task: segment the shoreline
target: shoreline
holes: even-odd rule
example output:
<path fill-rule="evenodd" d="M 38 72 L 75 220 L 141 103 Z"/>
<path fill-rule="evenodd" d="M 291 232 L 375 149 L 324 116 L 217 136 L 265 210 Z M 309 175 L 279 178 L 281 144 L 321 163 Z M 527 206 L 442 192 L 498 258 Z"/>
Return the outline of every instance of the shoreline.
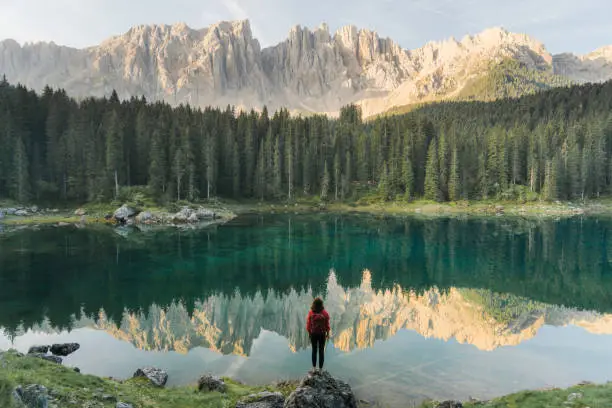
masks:
<path fill-rule="evenodd" d="M 10 231 L 15 229 L 36 228 L 47 226 L 63 227 L 72 226 L 82 227 L 89 226 L 131 226 L 157 229 L 176 228 L 187 228 L 196 229 L 227 222 L 241 215 L 254 214 L 366 214 L 378 216 L 404 216 L 426 218 L 482 218 L 497 217 L 532 219 L 556 219 L 586 216 L 603 216 L 612 215 L 612 199 L 600 199 L 581 204 L 567 202 L 546 203 L 542 202 L 521 203 L 507 202 L 473 202 L 439 203 L 424 201 L 417 201 L 410 203 L 396 202 L 369 204 L 345 203 L 321 203 L 309 201 L 297 201 L 292 203 L 274 202 L 219 202 L 212 205 L 205 203 L 186 203 L 183 208 L 191 207 L 215 213 L 215 218 L 207 218 L 193 222 L 184 217 L 177 222 L 176 215 L 169 208 L 153 207 L 144 207 L 138 213 L 147 215 L 151 218 L 140 222 L 137 216 L 132 217 L 126 225 L 108 219 L 108 214 L 112 214 L 116 206 L 110 205 L 96 205 L 86 206 L 75 209 L 53 210 L 43 210 L 23 216 L 7 215 L 0 217 L 0 233 L 3 229 Z M 84 215 L 75 215 L 75 212 L 84 211 Z"/>
<path fill-rule="evenodd" d="M 281 381 L 265 386 L 252 386 L 225 377 L 221 379 L 227 387 L 225 392 L 213 392 L 199 391 L 196 384 L 168 387 L 154 385 L 145 378 L 131 378 L 123 380 L 80 373 L 75 368 L 47 361 L 34 356 L 21 354 L 14 350 L 4 352 L 0 351 L 0 401 L 3 407 L 12 407 L 13 392 L 18 386 L 25 387 L 34 384 L 45 386 L 51 401 L 51 406 L 83 406 L 104 408 L 118 406 L 120 401 L 134 407 L 199 408 L 209 408 L 223 406 L 234 407 L 241 402 L 247 401 L 255 394 L 264 392 L 281 393 L 286 399 L 299 385 L 299 381 Z M 545 406 L 564 406 L 569 407 L 604 406 L 612 401 L 612 382 L 601 384 L 583 382 L 565 389 L 555 388 L 522 391 L 485 401 L 470 400 L 462 403 L 462 407 L 469 408 L 483 406 L 498 408 L 507 407 L 515 407 L 533 408 Z M 371 401 L 359 400 L 357 404 L 359 408 L 371 407 L 375 408 L 387 406 L 385 401 Z M 428 399 L 414 406 L 424 408 L 449 407 L 440 402 Z M 53 405 L 59 401 L 63 405 Z"/>
<path fill-rule="evenodd" d="M 484 202 L 476 201 L 472 202 L 438 203 L 426 201 L 417 201 L 410 203 L 397 202 L 366 204 L 348 203 L 330 203 L 326 204 L 298 201 L 290 204 L 282 203 L 258 202 L 230 203 L 226 206 L 238 215 L 251 213 L 260 214 L 284 214 L 289 213 L 310 214 L 333 213 L 360 213 L 376 215 L 403 216 L 415 216 L 435 218 L 462 217 L 501 217 L 540 218 L 568 218 L 577 216 L 612 215 L 612 200 L 603 199 L 582 204 L 576 204 L 571 202 L 557 203 L 534 202 L 530 203 L 502 202 Z"/>
<path fill-rule="evenodd" d="M 525 203 L 498 201 L 466 201 L 446 203 L 439 203 L 427 201 L 375 203 L 368 204 L 340 202 L 322 203 L 315 201 L 298 200 L 292 203 L 280 202 L 261 202 L 255 201 L 203 203 L 183 203 L 182 208 L 198 208 L 204 211 L 214 212 L 217 216 L 212 223 L 221 223 L 229 221 L 240 215 L 251 214 L 322 214 L 326 213 L 386 215 L 391 216 L 415 216 L 427 218 L 468 217 L 509 217 L 539 219 L 569 218 L 579 216 L 601 216 L 612 215 L 612 198 L 603 198 L 582 203 L 566 202 L 543 202 L 537 201 Z M 23 216 L 7 215 L 0 217 L 0 226 L 15 227 L 53 225 L 58 226 L 79 225 L 123 225 L 106 218 L 116 210 L 118 204 L 92 204 L 81 207 L 61 210 L 43 210 Z M 169 208 L 150 206 L 140 206 L 140 213 L 148 213 L 151 219 L 144 222 L 138 221 L 138 216 L 126 225 L 148 225 L 158 227 L 197 226 L 198 222 L 189 222 L 186 217 L 177 223 L 174 217 L 178 216 Z M 75 215 L 79 212 L 83 210 L 85 215 Z M 174 203 L 174 210 L 180 207 Z"/>

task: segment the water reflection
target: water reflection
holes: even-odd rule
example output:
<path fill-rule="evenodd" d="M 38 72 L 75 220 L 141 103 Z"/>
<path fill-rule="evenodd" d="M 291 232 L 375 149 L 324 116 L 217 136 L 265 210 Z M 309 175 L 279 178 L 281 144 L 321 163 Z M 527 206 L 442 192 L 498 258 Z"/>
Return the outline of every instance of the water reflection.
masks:
<path fill-rule="evenodd" d="M 101 309 L 97 315 L 88 316 L 84 313 L 72 318 L 72 329 L 89 328 L 105 331 L 117 339 L 129 342 L 139 349 L 150 351 L 173 351 L 185 353 L 196 347 L 203 347 L 222 354 L 249 355 L 255 341 L 263 330 L 276 333 L 288 339 L 290 349 L 296 351 L 309 346 L 304 325 L 304 318 L 313 296 L 323 294 L 331 317 L 334 348 L 344 352 L 372 347 L 377 340 L 386 340 L 403 329 L 412 330 L 424 337 L 448 341 L 452 339 L 461 344 L 470 344 L 481 350 L 490 351 L 503 346 L 514 346 L 534 337 L 542 327 L 575 325 L 595 334 L 612 334 L 612 315 L 545 304 L 512 295 L 498 294 L 482 289 L 453 288 L 443 291 L 433 288 L 421 294 L 404 290 L 399 284 L 385 290 L 372 288 L 372 273 L 366 269 L 360 287 L 344 288 L 332 270 L 322 293 L 315 293 L 311 290 L 292 290 L 287 293 L 277 293 L 271 289 L 264 293 L 258 292 L 252 296 L 218 294 L 196 301 L 191 311 L 179 300 L 164 308 L 154 304 L 145 311 L 133 312 L 125 310 L 121 319 L 115 322 Z M 56 332 L 62 331 L 45 323 L 34 325 L 33 331 Z"/>

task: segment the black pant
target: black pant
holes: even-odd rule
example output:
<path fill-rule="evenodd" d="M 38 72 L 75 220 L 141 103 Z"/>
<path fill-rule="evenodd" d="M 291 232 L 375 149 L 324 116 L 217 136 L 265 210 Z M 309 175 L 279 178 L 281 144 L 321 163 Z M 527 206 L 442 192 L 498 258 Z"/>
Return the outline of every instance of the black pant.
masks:
<path fill-rule="evenodd" d="M 311 334 L 310 338 L 312 346 L 312 366 L 316 368 L 317 358 L 317 349 L 319 354 L 319 368 L 323 369 L 326 338 L 326 334 Z"/>

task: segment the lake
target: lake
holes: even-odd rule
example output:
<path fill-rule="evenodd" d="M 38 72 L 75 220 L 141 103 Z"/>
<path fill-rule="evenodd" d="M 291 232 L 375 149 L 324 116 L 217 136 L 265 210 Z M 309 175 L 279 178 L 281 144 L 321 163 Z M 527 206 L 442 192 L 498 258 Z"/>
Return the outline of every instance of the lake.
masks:
<path fill-rule="evenodd" d="M 30 345 L 69 341 L 81 342 L 81 350 L 64 360 L 66 365 L 77 366 L 85 373 L 125 378 L 145 364 L 167 369 L 171 385 L 191 383 L 206 371 L 255 384 L 302 376 L 310 367 L 310 353 L 304 318 L 314 295 L 323 295 L 332 320 L 332 340 L 327 348 L 326 368 L 334 375 L 349 382 L 359 397 L 398 406 L 427 397 L 442 399 L 488 398 L 524 389 L 571 385 L 584 380 L 606 383 L 612 376 L 612 219 L 529 220 L 509 218 L 429 219 L 326 214 L 322 215 L 247 215 L 222 225 L 199 230 L 135 230 L 104 228 L 56 228 L 28 229 L 0 234 L 0 349 L 15 348 L 26 352 Z"/>

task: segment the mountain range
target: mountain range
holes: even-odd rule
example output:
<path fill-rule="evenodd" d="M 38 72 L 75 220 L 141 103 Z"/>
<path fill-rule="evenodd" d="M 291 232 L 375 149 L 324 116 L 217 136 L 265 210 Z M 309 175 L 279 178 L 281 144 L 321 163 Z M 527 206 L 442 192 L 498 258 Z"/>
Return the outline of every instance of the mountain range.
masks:
<path fill-rule="evenodd" d="M 248 20 L 218 23 L 196 31 L 184 24 L 166 25 L 141 25 L 92 47 L 79 49 L 48 43 L 20 44 L 13 40 L 0 41 L 0 73 L 4 73 L 9 82 L 23 84 L 40 92 L 46 85 L 64 88 L 70 95 L 78 98 L 108 96 L 115 89 L 120 98 L 145 96 L 149 101 L 164 101 L 174 105 L 185 103 L 201 107 L 233 105 L 241 109 L 286 108 L 293 112 L 336 114 L 342 106 L 353 103 L 360 105 L 366 117 L 400 106 L 449 99 L 471 99 L 488 100 L 504 96 L 514 96 L 572 83 L 601 82 L 612 78 L 612 45 L 581 56 L 566 53 L 552 56 L 542 43 L 524 34 L 511 33 L 501 28 L 492 28 L 459 41 L 453 38 L 440 42 L 431 42 L 418 49 L 405 50 L 390 38 L 381 38 L 376 32 L 349 26 L 342 27 L 332 34 L 325 23 L 313 30 L 299 26 L 292 28 L 287 38 L 276 45 L 264 49 L 253 35 Z"/>

